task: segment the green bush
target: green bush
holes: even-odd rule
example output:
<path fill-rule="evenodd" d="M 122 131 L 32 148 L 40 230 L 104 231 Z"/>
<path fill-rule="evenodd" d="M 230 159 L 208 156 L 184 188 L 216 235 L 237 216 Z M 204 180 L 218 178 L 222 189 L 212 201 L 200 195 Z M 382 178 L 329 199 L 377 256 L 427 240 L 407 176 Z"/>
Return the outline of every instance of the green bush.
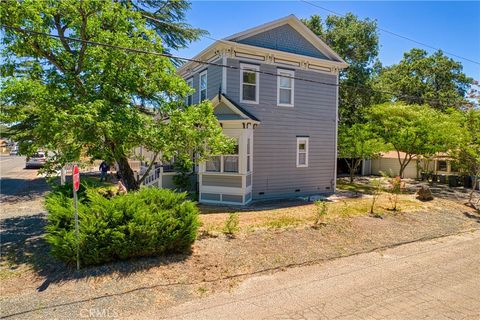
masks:
<path fill-rule="evenodd" d="M 225 222 L 223 230 L 223 233 L 229 236 L 233 236 L 234 234 L 240 230 L 239 225 L 239 217 L 238 213 L 230 213 L 226 221 Z"/>
<path fill-rule="evenodd" d="M 197 207 L 193 202 L 186 200 L 186 194 L 174 192 L 166 189 L 144 188 L 136 192 L 115 196 L 109 199 L 105 198 L 98 189 L 86 188 L 78 204 L 79 220 L 79 234 L 80 256 L 81 265 L 87 265 L 98 264 L 110 261 L 135 257 L 158 255 L 189 250 L 196 237 L 199 224 Z M 46 201 L 46 207 L 48 211 L 47 240 L 51 245 L 51 253 L 56 257 L 68 263 L 75 263 L 77 243 L 75 232 L 73 200 L 68 192 L 59 191 L 48 194 Z"/>

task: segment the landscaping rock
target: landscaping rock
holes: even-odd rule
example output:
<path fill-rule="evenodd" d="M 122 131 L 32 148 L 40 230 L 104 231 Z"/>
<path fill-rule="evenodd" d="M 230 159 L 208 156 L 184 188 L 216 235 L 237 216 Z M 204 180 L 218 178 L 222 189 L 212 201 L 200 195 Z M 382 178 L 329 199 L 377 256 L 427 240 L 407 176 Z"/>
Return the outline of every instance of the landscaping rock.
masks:
<path fill-rule="evenodd" d="M 419 190 L 418 188 L 417 195 L 417 199 L 421 200 L 422 201 L 429 201 L 434 199 L 434 198 L 430 189 L 428 186 L 421 186 Z"/>

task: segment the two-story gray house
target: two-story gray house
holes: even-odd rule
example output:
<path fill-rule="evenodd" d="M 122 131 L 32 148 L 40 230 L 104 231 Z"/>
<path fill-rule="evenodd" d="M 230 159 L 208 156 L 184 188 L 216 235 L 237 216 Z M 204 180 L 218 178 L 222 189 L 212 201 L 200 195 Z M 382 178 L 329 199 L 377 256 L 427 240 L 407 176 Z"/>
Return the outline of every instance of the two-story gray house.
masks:
<path fill-rule="evenodd" d="M 338 55 L 294 16 L 292 15 L 236 34 L 214 43 L 192 59 L 214 63 L 208 64 L 189 62 L 182 66 L 177 72 L 197 91 L 186 99 L 189 105 L 208 99 L 212 101 L 215 113 L 226 135 L 237 139 L 238 145 L 234 154 L 217 156 L 198 166 L 199 202 L 244 205 L 254 200 L 295 197 L 334 192 L 336 176 L 337 126 L 338 112 L 338 78 L 339 70 L 348 66 Z"/>

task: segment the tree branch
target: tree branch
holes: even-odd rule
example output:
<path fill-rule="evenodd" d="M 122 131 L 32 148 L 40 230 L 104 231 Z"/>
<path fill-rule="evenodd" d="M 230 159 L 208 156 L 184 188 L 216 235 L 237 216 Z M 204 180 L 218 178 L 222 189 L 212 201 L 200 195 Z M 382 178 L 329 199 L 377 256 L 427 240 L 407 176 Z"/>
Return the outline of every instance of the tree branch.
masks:
<path fill-rule="evenodd" d="M 70 53 L 71 54 L 73 54 L 73 52 L 70 47 L 68 43 L 65 38 L 64 32 L 65 30 L 61 25 L 61 18 L 59 14 L 56 14 L 54 17 L 55 25 L 62 44 L 66 51 Z"/>
<path fill-rule="evenodd" d="M 79 9 L 81 17 L 82 17 L 82 22 L 80 30 L 80 35 L 82 40 L 84 40 L 82 43 L 79 53 L 78 61 L 77 65 L 75 69 L 75 74 L 80 74 L 82 70 L 84 61 L 85 53 L 87 47 L 87 43 L 86 41 L 88 40 L 86 35 L 87 17 L 88 17 L 85 13 L 82 7 L 79 8 Z"/>
<path fill-rule="evenodd" d="M 151 160 L 151 162 L 149 166 L 141 178 L 140 180 L 139 178 L 138 184 L 141 185 L 150 172 L 159 153 L 160 152 L 156 152 Z"/>

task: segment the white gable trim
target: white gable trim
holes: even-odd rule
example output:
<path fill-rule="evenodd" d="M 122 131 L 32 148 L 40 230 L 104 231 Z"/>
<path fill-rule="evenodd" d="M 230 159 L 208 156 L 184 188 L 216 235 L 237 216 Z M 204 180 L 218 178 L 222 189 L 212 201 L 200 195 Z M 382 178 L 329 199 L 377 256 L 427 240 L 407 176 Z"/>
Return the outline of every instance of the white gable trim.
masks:
<path fill-rule="evenodd" d="M 238 41 L 275 28 L 283 25 L 288 24 L 294 28 L 298 32 L 321 52 L 325 54 L 328 57 L 338 62 L 346 64 L 346 62 L 333 50 L 314 33 L 306 26 L 294 15 L 289 15 L 289 16 L 267 23 L 261 25 L 244 31 L 225 38 L 225 40 L 230 41 Z"/>
<path fill-rule="evenodd" d="M 252 119 L 239 109 L 228 99 L 224 96 L 220 99 L 220 96 L 217 94 L 211 101 L 214 108 L 218 106 L 221 102 L 223 103 L 234 112 L 245 120 L 247 120 L 252 123 L 258 124 L 259 122 L 255 120 Z M 223 120 L 220 122 L 235 122 L 242 121 L 244 120 Z"/>
<path fill-rule="evenodd" d="M 340 62 L 312 57 L 293 53 L 233 42 L 225 40 L 221 40 L 214 43 L 193 58 L 191 60 L 206 61 L 209 57 L 212 62 L 225 56 L 227 57 L 260 63 L 275 64 L 281 66 L 288 64 L 297 68 L 301 68 L 312 71 L 332 73 L 336 74 L 337 70 L 346 68 L 349 64 Z M 180 67 L 176 72 L 185 78 L 191 72 L 196 72 L 208 64 L 193 61 L 189 61 Z"/>

